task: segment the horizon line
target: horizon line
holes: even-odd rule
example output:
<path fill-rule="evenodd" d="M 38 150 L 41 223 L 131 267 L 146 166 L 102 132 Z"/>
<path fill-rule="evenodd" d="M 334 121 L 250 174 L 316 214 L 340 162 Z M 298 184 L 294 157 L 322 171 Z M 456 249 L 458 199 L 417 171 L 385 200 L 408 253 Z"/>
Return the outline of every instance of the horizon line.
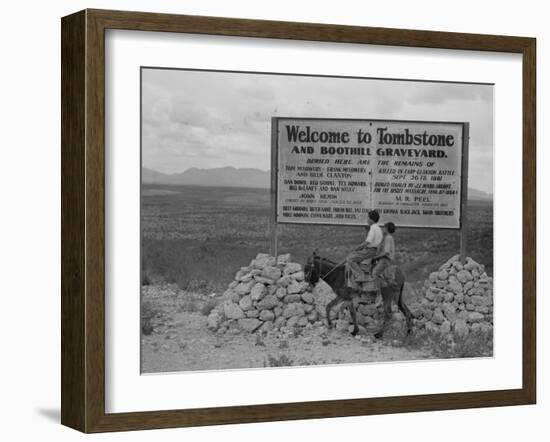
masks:
<path fill-rule="evenodd" d="M 161 172 L 155 169 L 148 167 L 142 165 L 141 168 L 149 170 L 163 175 L 170 176 L 181 174 L 193 169 L 206 171 L 210 170 L 221 169 L 247 170 L 254 170 L 259 171 L 265 173 L 270 173 L 270 170 L 263 170 L 258 168 L 248 167 L 240 168 L 232 166 L 223 166 L 208 168 L 202 168 L 194 167 L 188 168 L 181 172 L 175 172 L 171 173 Z M 468 188 L 489 195 L 493 197 L 494 193 L 479 189 L 475 187 L 468 186 Z M 216 187 L 214 186 L 205 185 L 197 184 L 180 184 L 183 185 L 188 185 L 206 187 Z M 252 188 L 262 189 L 265 188 L 269 188 L 269 186 L 265 187 L 249 187 Z M 243 187 L 241 186 L 223 186 L 226 187 Z M 142 185 L 143 183 L 143 179 L 141 179 Z M 148 183 L 151 184 L 156 184 L 154 183 Z"/>

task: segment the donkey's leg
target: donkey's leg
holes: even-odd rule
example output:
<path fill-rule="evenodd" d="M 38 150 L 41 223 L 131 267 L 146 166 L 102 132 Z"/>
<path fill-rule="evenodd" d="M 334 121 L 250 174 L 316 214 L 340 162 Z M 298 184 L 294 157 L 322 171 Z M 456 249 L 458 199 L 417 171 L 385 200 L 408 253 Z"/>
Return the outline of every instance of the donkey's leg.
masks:
<path fill-rule="evenodd" d="M 404 301 L 403 296 L 404 284 L 403 284 L 400 289 L 399 295 L 397 303 L 399 308 L 404 315 L 406 319 L 407 331 L 407 335 L 411 334 L 412 333 L 413 325 L 413 320 L 414 316 L 413 315 Z"/>
<path fill-rule="evenodd" d="M 392 303 L 392 293 L 386 289 L 382 289 L 383 304 L 384 312 L 384 317 L 382 325 L 377 333 L 374 334 L 375 338 L 381 338 L 386 330 L 389 324 L 392 317 L 392 313 L 391 309 Z"/>
<path fill-rule="evenodd" d="M 349 301 L 349 308 L 353 322 L 354 326 L 353 331 L 350 333 L 354 336 L 358 333 L 359 329 L 358 327 L 356 309 L 353 298 L 352 297 Z"/>
<path fill-rule="evenodd" d="M 327 324 L 328 328 L 332 328 L 332 325 L 330 317 L 331 309 L 342 301 L 342 297 L 338 296 L 335 298 L 327 304 L 326 309 Z"/>

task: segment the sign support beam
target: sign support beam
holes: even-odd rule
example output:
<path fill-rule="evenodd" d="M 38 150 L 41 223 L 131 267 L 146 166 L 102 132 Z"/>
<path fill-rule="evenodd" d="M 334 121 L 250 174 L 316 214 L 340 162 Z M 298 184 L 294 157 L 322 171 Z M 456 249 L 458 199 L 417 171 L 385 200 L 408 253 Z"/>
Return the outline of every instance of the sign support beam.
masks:
<path fill-rule="evenodd" d="M 462 172 L 461 177 L 462 181 L 461 186 L 461 218 L 460 241 L 460 260 L 463 265 L 466 259 L 467 247 L 468 221 L 468 207 L 467 209 L 468 201 L 468 171 L 469 163 L 468 165 L 469 153 L 469 123 L 464 123 L 463 134 L 462 159 Z"/>
<path fill-rule="evenodd" d="M 278 151 L 277 147 L 278 129 L 277 117 L 272 117 L 271 128 L 271 182 L 270 191 L 271 212 L 269 218 L 269 233 L 271 242 L 270 247 L 270 251 L 271 255 L 277 257 L 278 255 L 278 234 L 277 211 L 277 190 L 278 168 L 278 159 L 277 157 Z"/>

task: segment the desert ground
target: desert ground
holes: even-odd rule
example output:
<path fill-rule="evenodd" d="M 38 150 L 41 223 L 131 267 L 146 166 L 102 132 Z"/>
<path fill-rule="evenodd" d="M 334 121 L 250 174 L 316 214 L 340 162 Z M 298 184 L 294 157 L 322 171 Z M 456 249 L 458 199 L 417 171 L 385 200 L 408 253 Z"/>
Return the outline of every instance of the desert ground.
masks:
<path fill-rule="evenodd" d="M 458 357 L 487 356 L 492 355 L 492 337 L 482 336 L 465 340 L 444 339 L 426 332 L 405 336 L 403 323 L 398 314 L 390 331 L 380 340 L 373 339 L 373 329 L 365 329 L 355 338 L 345 329 L 327 329 L 325 325 L 263 334 L 240 333 L 219 335 L 207 329 L 207 317 L 234 278 L 240 267 L 245 266 L 260 252 L 269 252 L 269 219 L 270 213 L 269 190 L 260 189 L 143 185 L 142 194 L 142 372 L 160 372 L 289 366 Z M 421 299 L 424 279 L 459 250 L 459 233 L 451 230 L 399 229 L 395 235 L 398 262 L 406 273 L 405 302 L 413 304 Z M 282 225 L 279 231 L 279 253 L 290 253 L 294 262 L 304 263 L 313 250 L 336 261 L 343 259 L 348 251 L 363 240 L 364 230 L 359 227 Z M 493 210 L 491 201 L 471 201 L 468 206 L 468 255 L 485 266 L 488 274 L 492 276 L 493 254 Z"/>

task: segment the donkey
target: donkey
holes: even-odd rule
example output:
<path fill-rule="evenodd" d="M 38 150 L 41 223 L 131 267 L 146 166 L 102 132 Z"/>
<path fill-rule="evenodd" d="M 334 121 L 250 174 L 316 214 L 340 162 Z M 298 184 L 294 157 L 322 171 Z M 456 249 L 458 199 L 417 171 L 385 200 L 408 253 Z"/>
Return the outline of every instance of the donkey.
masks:
<path fill-rule="evenodd" d="M 351 334 L 355 335 L 359 332 L 355 306 L 353 302 L 353 298 L 360 295 L 361 291 L 355 290 L 349 287 L 347 283 L 345 268 L 345 263 L 336 263 L 326 258 L 319 257 L 314 253 L 307 261 L 304 267 L 304 272 L 306 283 L 308 281 L 311 291 L 321 279 L 328 284 L 337 296 L 327 304 L 326 309 L 327 324 L 330 329 L 332 326 L 330 316 L 331 309 L 343 301 L 347 301 L 354 326 Z M 381 338 L 389 325 L 392 318 L 392 304 L 394 301 L 406 318 L 407 330 L 407 335 L 412 334 L 413 322 L 413 316 L 403 299 L 403 293 L 405 277 L 400 267 L 396 266 L 395 275 L 396 286 L 381 287 L 384 312 L 384 319 L 380 329 L 373 335 L 377 338 Z"/>

